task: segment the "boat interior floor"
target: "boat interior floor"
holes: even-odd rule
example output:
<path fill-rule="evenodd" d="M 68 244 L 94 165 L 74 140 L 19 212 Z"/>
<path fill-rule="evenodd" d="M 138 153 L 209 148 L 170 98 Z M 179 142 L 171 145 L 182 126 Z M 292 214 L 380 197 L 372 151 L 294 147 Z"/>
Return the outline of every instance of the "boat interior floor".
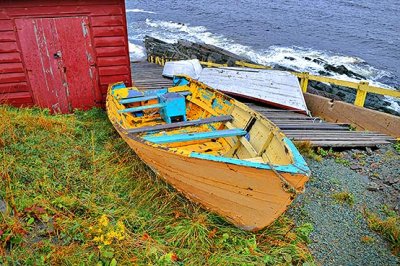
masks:
<path fill-rule="evenodd" d="M 127 91 L 121 90 L 125 97 L 114 97 L 115 111 L 120 119 L 120 124 L 131 138 L 139 138 L 150 143 L 150 145 L 160 145 L 175 153 L 191 156 L 215 156 L 248 161 L 253 163 L 276 164 L 289 164 L 293 162 L 282 153 L 288 152 L 278 139 L 279 135 L 276 126 L 262 118 L 256 116 L 255 112 L 223 94 L 195 84 L 186 85 L 155 91 L 138 91 L 131 88 L 123 88 Z"/>

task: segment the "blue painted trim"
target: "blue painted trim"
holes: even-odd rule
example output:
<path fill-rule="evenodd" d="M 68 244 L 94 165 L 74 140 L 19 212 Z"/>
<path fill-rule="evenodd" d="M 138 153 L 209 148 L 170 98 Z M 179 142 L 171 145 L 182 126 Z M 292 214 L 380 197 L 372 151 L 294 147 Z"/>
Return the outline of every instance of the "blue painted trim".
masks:
<path fill-rule="evenodd" d="M 186 78 L 177 76 L 174 76 L 173 79 L 173 85 L 176 86 L 181 86 L 189 84 L 189 82 Z"/>
<path fill-rule="evenodd" d="M 156 136 L 152 135 L 148 135 L 143 138 L 147 141 L 149 141 L 158 144 L 177 142 L 191 141 L 196 140 L 216 138 L 225 137 L 242 136 L 246 134 L 247 132 L 241 129 L 230 129 L 226 130 L 220 130 L 204 132 L 190 133 L 184 134 L 168 135 Z"/>
<path fill-rule="evenodd" d="M 131 98 L 120 100 L 119 103 L 122 104 L 134 103 L 139 102 L 146 101 L 154 99 L 157 99 L 158 97 L 157 95 L 153 95 L 151 96 L 147 96 Z"/>
<path fill-rule="evenodd" d="M 285 143 L 289 148 L 292 154 L 294 162 L 293 165 L 308 175 L 311 173 L 311 172 L 306 162 L 291 140 L 286 137 L 283 139 Z"/>
<path fill-rule="evenodd" d="M 161 95 L 163 95 L 160 92 L 159 94 L 146 96 L 138 95 L 143 97 L 139 97 L 135 96 L 132 98 L 126 98 L 119 101 L 120 104 L 136 103 L 137 102 L 146 101 L 154 99 L 156 99 Z M 183 96 L 186 96 L 192 93 L 189 92 L 179 92 L 179 94 Z"/>
<path fill-rule="evenodd" d="M 118 113 L 126 113 L 142 111 L 148 109 L 156 108 L 160 108 L 164 106 L 164 104 L 155 104 L 151 105 L 146 105 L 137 107 L 127 108 L 122 110 L 118 110 Z"/>
<path fill-rule="evenodd" d="M 283 140 L 288 147 L 291 151 L 293 158 L 294 163 L 287 165 L 272 165 L 275 170 L 279 172 L 282 172 L 296 174 L 303 174 L 308 176 L 310 174 L 310 170 L 307 165 L 305 161 L 294 145 L 286 136 Z M 272 169 L 268 164 L 262 163 L 252 162 L 234 158 L 229 158 L 218 156 L 195 152 L 191 152 L 190 157 L 207 160 L 232 164 L 261 169 L 270 170 Z"/>
<path fill-rule="evenodd" d="M 116 84 L 112 86 L 112 90 L 120 89 L 125 88 L 126 88 L 126 85 L 123 83 L 119 83 L 117 84 Z"/>

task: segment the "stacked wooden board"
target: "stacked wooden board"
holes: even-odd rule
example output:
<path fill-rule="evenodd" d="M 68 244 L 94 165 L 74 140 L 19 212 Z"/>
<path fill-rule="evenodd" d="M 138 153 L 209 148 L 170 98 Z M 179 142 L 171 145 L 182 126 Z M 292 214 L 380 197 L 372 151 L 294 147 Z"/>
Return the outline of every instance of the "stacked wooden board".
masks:
<path fill-rule="evenodd" d="M 373 147 L 380 144 L 387 144 L 395 140 L 394 138 L 380 133 L 365 131 L 354 131 L 349 125 L 336 123 L 328 123 L 317 117 L 314 117 L 287 110 L 275 109 L 262 105 L 258 105 L 254 103 L 246 103 L 252 108 L 262 114 L 273 122 L 291 139 L 295 141 L 309 141 L 311 145 L 323 147 Z M 172 86 L 172 81 L 161 76 L 163 67 L 156 64 L 145 62 L 141 62 L 132 64 L 132 73 L 134 86 L 136 86 L 140 89 L 156 89 L 162 87 L 167 87 Z"/>

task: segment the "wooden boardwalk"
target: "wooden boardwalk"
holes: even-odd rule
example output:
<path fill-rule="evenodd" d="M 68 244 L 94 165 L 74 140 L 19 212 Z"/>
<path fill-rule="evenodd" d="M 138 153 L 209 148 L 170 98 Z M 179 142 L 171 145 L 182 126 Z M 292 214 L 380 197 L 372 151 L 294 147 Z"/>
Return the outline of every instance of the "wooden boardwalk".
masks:
<path fill-rule="evenodd" d="M 380 133 L 363 131 L 354 131 L 347 125 L 324 122 L 322 119 L 297 113 L 292 111 L 277 109 L 260 105 L 259 104 L 246 102 L 250 107 L 262 114 L 277 125 L 289 138 L 295 141 L 309 141 L 313 146 L 328 147 L 373 147 L 380 144 L 387 144 L 395 140 L 391 137 Z M 172 85 L 172 81 L 161 76 L 163 67 L 156 64 L 144 62 L 132 63 L 132 71 L 133 85 L 141 89 L 156 89 L 162 87 L 168 87 Z"/>

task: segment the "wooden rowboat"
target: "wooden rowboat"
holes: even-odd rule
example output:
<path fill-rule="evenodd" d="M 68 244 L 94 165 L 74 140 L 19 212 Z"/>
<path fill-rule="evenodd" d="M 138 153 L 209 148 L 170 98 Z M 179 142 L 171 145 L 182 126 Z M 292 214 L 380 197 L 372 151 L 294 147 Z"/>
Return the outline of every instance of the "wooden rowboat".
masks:
<path fill-rule="evenodd" d="M 256 231 L 269 225 L 286 210 L 296 194 L 303 191 L 310 172 L 304 160 L 290 140 L 271 122 L 245 105 L 226 95 L 188 77 L 178 77 L 173 80 L 177 86 L 155 90 L 140 91 L 135 88 L 126 88 L 123 83 L 110 84 L 107 99 L 107 112 L 110 120 L 118 132 L 143 161 L 165 180 L 188 198 L 199 203 L 204 207 L 224 217 L 235 225 L 245 230 Z"/>

